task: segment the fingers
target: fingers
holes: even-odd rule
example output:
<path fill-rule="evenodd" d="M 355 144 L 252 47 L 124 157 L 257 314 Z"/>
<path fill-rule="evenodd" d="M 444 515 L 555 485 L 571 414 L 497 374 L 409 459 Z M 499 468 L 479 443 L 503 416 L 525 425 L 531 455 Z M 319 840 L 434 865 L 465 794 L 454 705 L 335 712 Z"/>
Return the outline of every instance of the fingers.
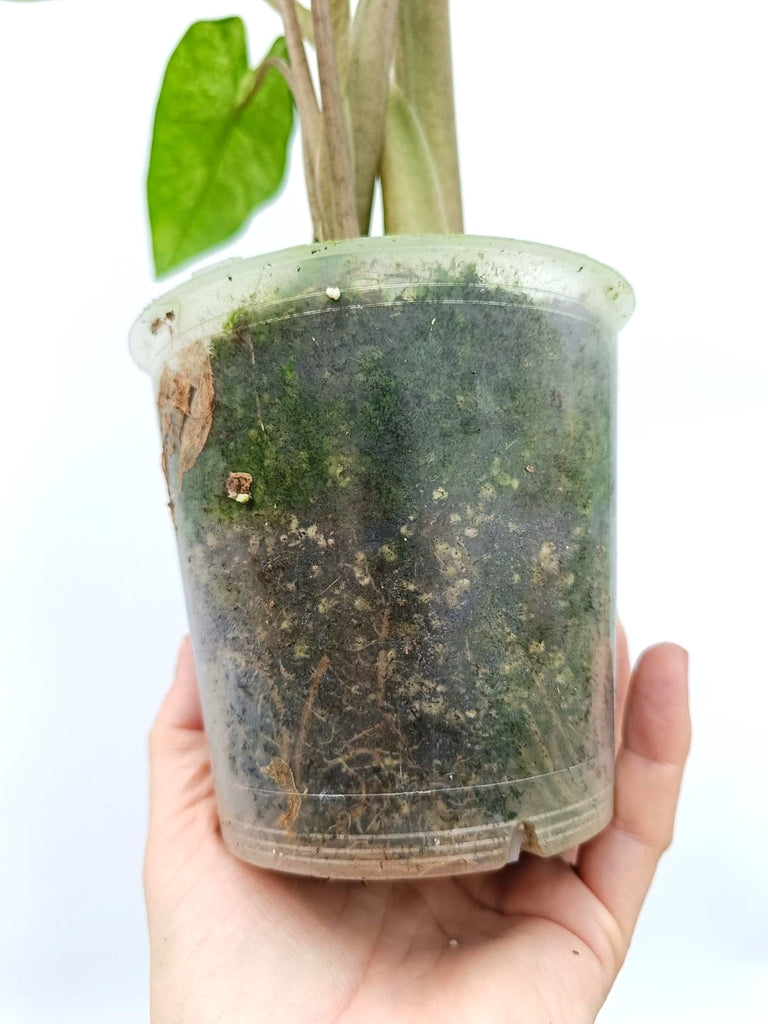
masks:
<path fill-rule="evenodd" d="M 662 644 L 651 648 L 640 657 L 631 679 L 626 704 L 622 739 L 616 763 L 614 817 L 607 829 L 581 849 L 576 869 L 584 881 L 610 911 L 621 928 L 625 950 L 660 857 L 671 841 L 680 785 L 690 742 L 690 722 L 688 706 L 688 656 L 685 650 L 673 644 Z"/>
<path fill-rule="evenodd" d="M 181 643 L 174 681 L 161 706 L 150 735 L 150 765 L 151 827 L 195 808 L 202 802 L 212 797 L 209 761 L 196 674 L 190 641 L 188 637 Z"/>
<path fill-rule="evenodd" d="M 616 630 L 615 682 L 615 743 L 617 751 L 621 740 L 621 736 L 624 708 L 630 677 L 630 662 L 626 635 L 621 623 L 617 621 Z M 560 856 L 570 865 L 575 865 L 578 859 L 579 846 L 574 846 L 563 852 Z"/>
<path fill-rule="evenodd" d="M 631 671 L 627 638 L 623 626 L 619 620 L 617 624 L 616 647 L 616 693 L 615 716 L 616 744 L 617 750 L 621 741 L 625 704 L 628 691 Z"/>
<path fill-rule="evenodd" d="M 186 636 L 182 641 L 179 651 L 173 684 L 162 704 L 153 729 L 153 736 L 158 733 L 167 737 L 168 732 L 176 729 L 187 730 L 201 730 L 203 726 L 202 714 L 195 668 L 190 637 Z"/>

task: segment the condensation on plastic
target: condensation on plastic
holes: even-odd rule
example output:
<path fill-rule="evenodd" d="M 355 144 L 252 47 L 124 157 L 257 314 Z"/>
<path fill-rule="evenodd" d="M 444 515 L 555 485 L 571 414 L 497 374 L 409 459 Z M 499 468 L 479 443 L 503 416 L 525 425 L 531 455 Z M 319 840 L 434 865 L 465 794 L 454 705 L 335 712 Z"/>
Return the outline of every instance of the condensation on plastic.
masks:
<path fill-rule="evenodd" d="M 156 387 L 164 366 L 184 347 L 198 338 L 209 340 L 218 334 L 231 311 L 245 306 L 266 308 L 315 294 L 321 301 L 327 298 L 327 288 L 342 288 L 346 282 L 354 283 L 356 293 L 388 285 L 401 286 L 410 279 L 414 284 L 423 283 L 438 263 L 450 271 L 462 265 L 475 267 L 482 285 L 517 290 L 546 303 L 567 303 L 580 307 L 590 319 L 602 321 L 611 333 L 616 334 L 632 315 L 635 300 L 630 286 L 618 272 L 585 256 L 554 247 L 529 242 L 468 236 L 390 236 L 319 243 L 246 259 L 233 258 L 194 272 L 189 280 L 148 305 L 130 331 L 130 350 L 138 366 L 150 374 Z"/>

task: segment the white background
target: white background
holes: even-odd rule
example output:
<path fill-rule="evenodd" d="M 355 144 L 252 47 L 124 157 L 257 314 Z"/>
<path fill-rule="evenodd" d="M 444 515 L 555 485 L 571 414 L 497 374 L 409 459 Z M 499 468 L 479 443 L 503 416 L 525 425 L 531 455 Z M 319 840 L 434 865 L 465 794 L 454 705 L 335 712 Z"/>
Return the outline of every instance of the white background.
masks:
<path fill-rule="evenodd" d="M 637 313 L 621 337 L 619 603 L 635 653 L 653 641 L 672 638 L 690 647 L 695 738 L 673 847 L 659 870 L 625 968 L 600 1018 L 600 1024 L 756 1021 L 768 1013 L 768 901 L 763 743 L 768 706 L 764 649 L 768 577 L 766 547 L 766 203 L 764 39 L 755 2 L 518 2 L 453 0 L 455 71 L 467 231 L 536 240 L 588 253 L 625 273 L 637 292 Z M 122 4 L 64 1 L 44 4 L 0 4 L 0 432 L 2 439 L 0 665 L 1 676 L 0 1021 L 12 1024 L 133 1024 L 147 1019 L 147 956 L 140 877 L 146 810 L 146 733 L 168 681 L 185 618 L 164 491 L 150 384 L 130 362 L 125 341 L 132 319 L 161 287 L 152 280 L 143 190 L 151 118 L 165 60 L 191 20 L 239 13 L 247 17 L 256 59 L 278 31 L 278 17 L 255 2 L 133 0 Z M 299 158 L 284 193 L 224 255 L 259 253 L 310 240 Z"/>

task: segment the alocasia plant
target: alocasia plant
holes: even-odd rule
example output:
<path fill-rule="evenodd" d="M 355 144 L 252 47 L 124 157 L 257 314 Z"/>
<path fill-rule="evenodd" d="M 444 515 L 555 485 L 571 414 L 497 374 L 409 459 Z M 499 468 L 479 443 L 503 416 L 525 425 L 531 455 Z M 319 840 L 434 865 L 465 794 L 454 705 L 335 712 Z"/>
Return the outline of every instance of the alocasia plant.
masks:
<path fill-rule="evenodd" d="M 295 105 L 301 125 L 304 166 L 314 236 L 317 240 L 367 235 L 375 184 L 381 178 L 385 229 L 389 233 L 462 232 L 462 219 L 454 117 L 447 0 L 360 0 L 351 18 L 348 0 L 314 0 L 311 11 L 292 0 L 269 0 L 282 16 L 284 34 L 276 39 L 256 68 L 249 65 L 245 27 L 240 18 L 196 22 L 188 29 L 169 60 L 157 105 L 147 185 L 155 268 L 162 276 L 233 236 L 258 208 L 277 194 L 285 175 Z M 315 47 L 319 98 L 310 71 L 308 49 Z"/>

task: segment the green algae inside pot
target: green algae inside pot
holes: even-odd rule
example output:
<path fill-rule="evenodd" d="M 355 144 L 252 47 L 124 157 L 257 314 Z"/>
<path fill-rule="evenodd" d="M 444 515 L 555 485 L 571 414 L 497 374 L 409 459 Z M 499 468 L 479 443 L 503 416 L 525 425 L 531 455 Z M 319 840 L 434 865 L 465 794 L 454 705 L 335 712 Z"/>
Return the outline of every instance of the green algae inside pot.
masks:
<path fill-rule="evenodd" d="M 530 245 L 461 238 L 358 241 L 280 254 L 203 274 L 194 300 L 196 280 L 152 307 L 143 320 L 159 353 L 153 362 L 168 476 L 224 837 L 234 852 L 256 863 L 320 875 L 372 877 L 488 869 L 515 857 L 521 847 L 555 853 L 597 832 L 610 817 L 613 738 L 613 432 L 615 331 L 631 306 L 628 289 L 618 275 L 582 257 Z"/>

